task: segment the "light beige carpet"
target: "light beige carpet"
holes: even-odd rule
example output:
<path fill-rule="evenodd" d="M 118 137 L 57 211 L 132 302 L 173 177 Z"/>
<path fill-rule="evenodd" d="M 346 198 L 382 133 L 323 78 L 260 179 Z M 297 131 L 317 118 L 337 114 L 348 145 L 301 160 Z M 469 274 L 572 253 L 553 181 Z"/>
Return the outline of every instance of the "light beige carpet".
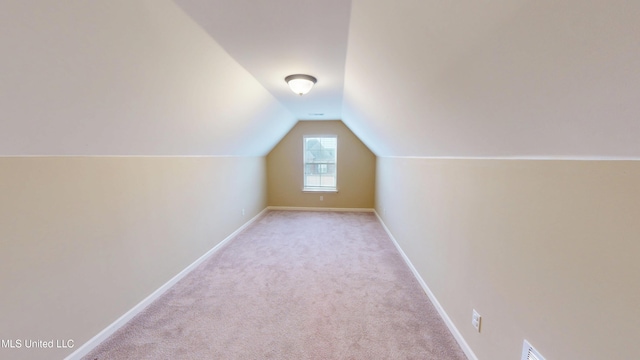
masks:
<path fill-rule="evenodd" d="M 369 213 L 271 211 L 239 235 L 83 359 L 94 359 L 467 359 L 374 215 Z"/>

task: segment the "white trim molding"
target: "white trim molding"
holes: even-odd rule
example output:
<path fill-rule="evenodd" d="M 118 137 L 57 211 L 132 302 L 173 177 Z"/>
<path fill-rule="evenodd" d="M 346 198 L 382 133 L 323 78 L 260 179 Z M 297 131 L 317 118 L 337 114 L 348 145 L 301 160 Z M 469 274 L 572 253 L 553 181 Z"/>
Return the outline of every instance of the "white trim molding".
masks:
<path fill-rule="evenodd" d="M 68 154 L 10 154 L 6 155 L 0 155 L 0 158 L 260 158 L 264 156 L 220 155 L 120 155 L 114 154 L 92 155 Z"/>
<path fill-rule="evenodd" d="M 541 161 L 639 161 L 640 157 L 626 156 L 579 156 L 559 155 L 555 156 L 537 155 L 521 155 L 519 156 L 378 156 L 379 158 L 400 159 L 415 159 L 438 160 L 515 160 L 520 161 L 524 160 Z"/>
<path fill-rule="evenodd" d="M 203 255 L 172 278 L 119 318 L 81 346 L 75 351 L 66 357 L 65 360 L 75 360 L 80 359 L 91 351 L 113 334 L 130 320 L 142 311 L 172 287 L 215 253 L 221 249 L 241 232 L 254 222 L 263 216 L 269 210 L 266 208 L 259 213 Z"/>
<path fill-rule="evenodd" d="M 340 189 L 336 188 L 321 188 L 305 187 L 307 188 L 303 188 L 302 191 L 304 193 L 338 193 Z"/>
<path fill-rule="evenodd" d="M 371 208 L 346 208 L 312 207 L 301 207 L 279 206 L 268 206 L 267 209 L 270 210 L 293 211 L 314 211 L 337 212 L 375 212 L 375 210 Z"/>
<path fill-rule="evenodd" d="M 408 257 L 402 249 L 378 213 L 374 210 L 376 216 L 384 229 L 411 271 L 420 284 L 434 306 L 440 315 L 465 354 L 470 360 L 479 360 L 456 327 L 435 296 L 417 270 L 413 265 Z"/>

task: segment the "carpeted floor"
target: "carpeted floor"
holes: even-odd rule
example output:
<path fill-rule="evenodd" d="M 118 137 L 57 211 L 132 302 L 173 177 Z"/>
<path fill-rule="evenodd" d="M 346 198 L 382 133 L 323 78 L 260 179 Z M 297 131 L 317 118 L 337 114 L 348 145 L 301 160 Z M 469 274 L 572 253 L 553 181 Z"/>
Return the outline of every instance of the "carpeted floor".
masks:
<path fill-rule="evenodd" d="M 467 359 L 397 251 L 373 213 L 271 211 L 243 232 L 83 359 L 95 359 Z"/>

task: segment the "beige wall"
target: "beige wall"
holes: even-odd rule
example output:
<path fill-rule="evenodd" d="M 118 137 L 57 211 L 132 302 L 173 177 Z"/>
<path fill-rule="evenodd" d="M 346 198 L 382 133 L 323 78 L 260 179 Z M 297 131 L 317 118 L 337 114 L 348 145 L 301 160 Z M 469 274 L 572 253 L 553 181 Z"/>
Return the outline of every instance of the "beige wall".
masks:
<path fill-rule="evenodd" d="M 77 348 L 118 318 L 266 207 L 266 161 L 264 157 L 36 157 L 0 158 L 0 290 L 0 339 L 73 339 Z M 13 350 L 0 348 L 0 359 L 44 359 L 61 358 L 72 351 L 21 349 Z"/>
<path fill-rule="evenodd" d="M 378 158 L 376 209 L 479 359 L 484 360 L 519 360 L 523 339 L 527 339 L 548 359 L 637 359 L 637 344 L 640 334 L 640 182 L 640 161 L 530 161 L 508 160 L 449 160 L 394 158 Z M 476 333 L 470 322 L 473 307 L 483 316 L 482 333 Z"/>
<path fill-rule="evenodd" d="M 294 127 L 267 156 L 268 172 L 268 202 L 270 206 L 321 207 L 340 208 L 373 208 L 374 202 L 375 166 L 375 155 L 340 121 L 300 121 Z M 315 193 L 303 192 L 303 139 L 304 135 L 337 135 L 338 139 L 337 180 L 338 193 Z M 322 202 L 319 196 L 323 196 Z"/>

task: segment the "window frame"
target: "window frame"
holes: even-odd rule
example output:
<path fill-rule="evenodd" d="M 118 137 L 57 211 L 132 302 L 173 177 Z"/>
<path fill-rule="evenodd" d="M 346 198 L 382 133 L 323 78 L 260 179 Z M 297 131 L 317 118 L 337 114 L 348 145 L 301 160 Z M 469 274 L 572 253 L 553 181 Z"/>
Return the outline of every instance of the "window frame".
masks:
<path fill-rule="evenodd" d="M 333 193 L 338 192 L 338 173 L 337 169 L 338 161 L 338 147 L 339 137 L 335 134 L 323 134 L 319 135 L 303 135 L 302 140 L 302 167 L 303 185 L 302 192 L 308 192 L 319 193 L 317 192 Z M 307 139 L 311 138 L 331 138 L 335 139 L 335 155 L 334 162 L 335 170 L 334 174 L 335 180 L 334 186 L 307 186 L 307 176 L 306 172 L 307 166 Z"/>

